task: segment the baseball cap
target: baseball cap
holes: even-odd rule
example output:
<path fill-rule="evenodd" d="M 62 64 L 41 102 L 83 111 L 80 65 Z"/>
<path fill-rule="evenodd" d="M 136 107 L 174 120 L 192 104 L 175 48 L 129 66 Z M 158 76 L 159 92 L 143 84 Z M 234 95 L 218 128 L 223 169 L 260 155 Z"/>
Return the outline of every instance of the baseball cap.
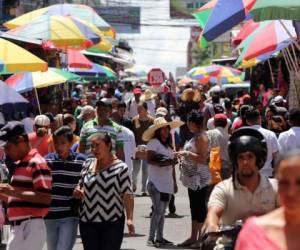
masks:
<path fill-rule="evenodd" d="M 155 115 L 156 117 L 159 116 L 163 116 L 163 117 L 167 115 L 168 114 L 168 110 L 164 107 L 159 107 L 156 111 Z"/>
<path fill-rule="evenodd" d="M 77 119 L 80 119 L 84 116 L 82 115 L 88 114 L 94 112 L 95 112 L 95 110 L 92 106 L 88 105 L 84 106 L 81 110 L 80 116 L 79 114 L 77 117 Z"/>
<path fill-rule="evenodd" d="M 141 94 L 142 92 L 141 88 L 134 88 L 133 91 L 134 94 Z"/>
<path fill-rule="evenodd" d="M 0 129 L 0 145 L 1 147 L 5 146 L 8 141 L 21 135 L 22 135 L 26 134 L 25 129 L 23 123 L 16 121 L 10 121 L 4 126 Z"/>
<path fill-rule="evenodd" d="M 227 116 L 224 114 L 220 113 L 215 115 L 214 114 L 214 118 L 215 122 L 217 120 L 226 120 L 227 122 Z"/>
<path fill-rule="evenodd" d="M 36 117 L 34 121 L 34 125 L 45 127 L 51 126 L 50 125 L 50 119 L 45 115 L 40 115 L 36 116 Z"/>

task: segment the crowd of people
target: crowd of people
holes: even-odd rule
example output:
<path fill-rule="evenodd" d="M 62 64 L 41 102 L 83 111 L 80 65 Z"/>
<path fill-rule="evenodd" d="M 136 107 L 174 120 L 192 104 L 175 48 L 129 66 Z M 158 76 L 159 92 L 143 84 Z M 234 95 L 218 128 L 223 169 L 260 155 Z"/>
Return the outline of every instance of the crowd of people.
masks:
<path fill-rule="evenodd" d="M 261 244 L 269 247 L 263 249 L 299 249 L 299 198 L 300 169 L 299 162 L 300 153 L 293 150 L 300 149 L 300 109 L 288 110 L 288 104 L 276 89 L 254 97 L 241 91 L 229 98 L 220 88 L 211 89 L 201 86 L 181 86 L 175 97 L 169 91 L 156 93 L 147 85 L 126 84 L 114 87 L 107 84 L 94 87 L 95 93 L 93 98 L 86 99 L 87 87 L 77 86 L 72 93 L 72 97 L 63 101 L 63 108 L 60 114 L 44 113 L 17 121 L 6 121 L 0 128 L 0 149 L 1 169 L 7 174 L 3 178 L 1 174 L 0 194 L 5 214 L 11 225 L 7 250 L 42 249 L 46 241 L 48 250 L 71 250 L 74 246 L 79 228 L 84 250 L 116 250 L 121 248 L 125 223 L 130 234 L 135 234 L 134 217 L 134 195 L 150 196 L 151 204 L 148 239 L 145 245 L 158 247 L 173 244 L 164 236 L 164 218 L 168 207 L 171 215 L 176 216 L 176 193 L 180 184 L 187 188 L 191 218 L 191 234 L 178 247 L 200 248 L 203 234 L 220 230 L 220 226 L 233 225 L 236 221 L 250 218 L 246 223 L 237 241 L 236 249 L 262 249 Z M 137 180 L 141 171 L 141 183 Z"/>

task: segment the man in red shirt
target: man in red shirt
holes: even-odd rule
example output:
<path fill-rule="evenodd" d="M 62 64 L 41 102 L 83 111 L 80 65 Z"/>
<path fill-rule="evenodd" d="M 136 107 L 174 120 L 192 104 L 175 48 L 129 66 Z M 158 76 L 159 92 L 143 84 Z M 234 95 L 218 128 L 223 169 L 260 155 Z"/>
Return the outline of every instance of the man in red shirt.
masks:
<path fill-rule="evenodd" d="M 10 236 L 8 241 L 7 250 L 22 250 L 26 249 L 35 250 L 41 250 L 46 240 L 46 230 L 43 218 L 48 213 L 48 209 L 51 201 L 51 184 L 52 182 L 51 173 L 44 158 L 38 153 L 36 149 L 31 149 L 28 138 L 22 123 L 15 121 L 7 123 L 4 127 L 0 129 L 0 146 L 3 146 L 7 157 L 9 157 L 14 164 L 10 169 L 11 178 L 9 184 L 5 183 L 0 183 L 0 199 L 6 202 L 8 207 L 7 214 L 11 224 Z"/>

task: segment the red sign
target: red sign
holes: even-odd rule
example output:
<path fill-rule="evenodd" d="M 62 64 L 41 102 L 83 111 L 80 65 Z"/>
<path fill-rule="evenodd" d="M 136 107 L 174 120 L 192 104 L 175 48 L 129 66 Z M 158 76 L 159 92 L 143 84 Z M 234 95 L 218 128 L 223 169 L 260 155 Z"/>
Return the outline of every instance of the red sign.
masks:
<path fill-rule="evenodd" d="M 163 82 L 164 82 L 166 78 L 164 72 L 159 68 L 152 68 L 148 74 L 148 81 L 153 87 L 158 88 L 160 87 Z"/>

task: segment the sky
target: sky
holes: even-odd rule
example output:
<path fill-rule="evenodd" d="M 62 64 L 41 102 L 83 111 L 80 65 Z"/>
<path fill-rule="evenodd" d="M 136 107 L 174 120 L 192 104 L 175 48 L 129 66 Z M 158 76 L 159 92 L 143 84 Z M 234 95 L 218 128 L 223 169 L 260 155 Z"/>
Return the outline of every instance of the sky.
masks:
<path fill-rule="evenodd" d="M 197 23 L 193 20 L 189 21 L 185 20 L 170 20 L 169 13 L 169 0 L 123 0 L 123 1 L 128 3 L 129 1 L 131 6 L 141 6 L 141 34 L 121 34 L 117 37 L 127 39 L 134 51 L 135 59 L 137 65 L 141 64 L 151 68 L 156 67 L 163 69 L 166 73 L 171 72 L 175 74 L 176 67 L 185 67 L 187 62 L 187 46 L 190 36 L 190 25 Z M 122 1 L 118 0 L 118 4 Z"/>

